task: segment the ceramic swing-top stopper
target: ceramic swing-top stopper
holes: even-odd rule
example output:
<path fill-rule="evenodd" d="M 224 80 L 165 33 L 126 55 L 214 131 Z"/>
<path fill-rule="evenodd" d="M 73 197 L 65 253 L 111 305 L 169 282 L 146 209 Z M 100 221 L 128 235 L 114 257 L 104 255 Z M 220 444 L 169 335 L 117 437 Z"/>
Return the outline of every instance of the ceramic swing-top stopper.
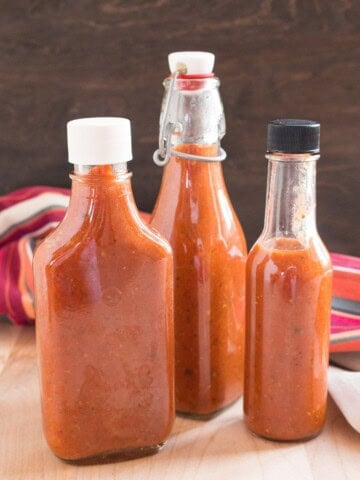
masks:
<path fill-rule="evenodd" d="M 209 52 L 191 51 L 184 51 L 182 52 L 174 52 L 168 55 L 169 66 L 172 73 L 179 71 L 183 74 L 190 75 L 202 75 L 211 74 L 213 70 L 215 59 L 215 55 Z"/>

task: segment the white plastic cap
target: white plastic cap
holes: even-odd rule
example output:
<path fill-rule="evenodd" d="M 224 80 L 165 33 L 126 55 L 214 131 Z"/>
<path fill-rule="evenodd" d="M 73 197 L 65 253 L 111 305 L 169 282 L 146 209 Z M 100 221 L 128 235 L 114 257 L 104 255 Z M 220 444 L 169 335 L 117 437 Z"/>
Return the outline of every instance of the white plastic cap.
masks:
<path fill-rule="evenodd" d="M 193 51 L 185 51 L 181 52 L 174 52 L 168 55 L 169 66 L 171 73 L 179 70 L 183 73 L 189 75 L 195 75 L 208 74 L 212 73 L 214 65 L 215 59 L 215 55 L 209 52 Z"/>
<path fill-rule="evenodd" d="M 115 117 L 96 117 L 73 120 L 67 123 L 68 155 L 68 159 L 69 163 L 81 165 L 94 165 L 115 164 L 121 162 L 127 162 L 132 160 L 131 135 L 131 125 L 129 120 L 125 118 Z"/>

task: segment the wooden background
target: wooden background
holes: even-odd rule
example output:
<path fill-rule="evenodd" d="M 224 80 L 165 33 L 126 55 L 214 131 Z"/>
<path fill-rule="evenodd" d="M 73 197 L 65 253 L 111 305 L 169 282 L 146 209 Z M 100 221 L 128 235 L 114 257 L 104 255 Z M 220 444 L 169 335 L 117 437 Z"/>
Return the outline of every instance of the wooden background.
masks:
<path fill-rule="evenodd" d="M 0 157 L 1 163 L 0 194 L 28 184 L 70 185 L 67 176 L 65 122 L 83 116 L 116 115 L 129 117 L 132 121 L 135 159 L 132 163 L 134 191 L 140 208 L 151 210 L 158 191 L 162 171 L 152 163 L 152 152 L 156 148 L 159 110 L 162 94 L 162 80 L 167 73 L 167 53 L 176 50 L 189 49 L 210 50 L 216 54 L 216 72 L 221 79 L 228 131 L 224 144 L 229 156 L 224 165 L 227 185 L 251 246 L 262 229 L 266 175 L 265 148 L 266 125 L 269 120 L 279 117 L 301 117 L 319 120 L 322 126 L 322 158 L 319 164 L 318 191 L 318 216 L 320 233 L 332 250 L 360 255 L 359 167 L 360 17 L 360 0 L 207 0 L 198 1 L 36 0 L 0 0 Z"/>

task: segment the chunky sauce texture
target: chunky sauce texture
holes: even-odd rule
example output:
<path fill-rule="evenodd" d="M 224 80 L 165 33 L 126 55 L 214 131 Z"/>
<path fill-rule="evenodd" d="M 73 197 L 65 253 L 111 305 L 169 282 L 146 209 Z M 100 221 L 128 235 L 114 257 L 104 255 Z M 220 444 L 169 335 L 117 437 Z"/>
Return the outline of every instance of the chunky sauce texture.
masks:
<path fill-rule="evenodd" d="M 174 156 L 165 168 L 161 191 L 150 223 L 168 239 L 174 251 L 175 295 L 175 373 L 176 409 L 181 412 L 198 415 L 212 414 L 236 400 L 243 392 L 244 325 L 245 321 L 245 275 L 246 245 L 241 227 L 229 199 L 224 182 L 221 164 L 217 162 L 190 161 Z M 181 152 L 206 156 L 217 155 L 217 145 L 207 146 L 184 144 L 176 147 Z"/>
<path fill-rule="evenodd" d="M 327 387 L 326 375 L 328 363 L 329 327 L 331 295 L 332 271 L 329 255 L 322 243 L 311 243 L 309 248 L 304 248 L 295 238 L 276 239 L 267 246 L 257 242 L 249 254 L 247 264 L 247 281 L 246 308 L 247 312 L 244 409 L 247 426 L 254 432 L 262 436 L 277 440 L 298 440 L 315 436 L 321 429 L 324 422 L 326 409 Z"/>
<path fill-rule="evenodd" d="M 109 166 L 93 168 L 87 176 L 74 176 L 71 204 L 64 221 L 38 248 L 34 262 L 36 295 L 37 335 L 41 380 L 43 421 L 46 438 L 55 454 L 65 459 L 77 460 L 109 453 L 145 449 L 163 442 L 170 433 L 174 416 L 173 371 L 173 283 L 172 253 L 168 244 L 142 223 L 134 203 L 129 179 L 116 181 Z"/>

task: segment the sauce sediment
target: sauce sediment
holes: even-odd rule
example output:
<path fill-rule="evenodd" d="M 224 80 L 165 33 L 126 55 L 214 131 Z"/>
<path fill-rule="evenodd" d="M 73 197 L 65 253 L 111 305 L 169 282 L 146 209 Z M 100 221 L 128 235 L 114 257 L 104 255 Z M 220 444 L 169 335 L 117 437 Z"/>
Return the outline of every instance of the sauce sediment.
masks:
<path fill-rule="evenodd" d="M 37 337 L 41 379 L 43 422 L 46 437 L 51 448 L 61 458 L 74 460 L 127 450 L 134 450 L 153 446 L 164 441 L 170 433 L 174 416 L 173 377 L 173 324 L 172 257 L 169 245 L 143 224 L 138 215 L 132 195 L 129 177 L 117 182 L 109 166 L 93 168 L 87 176 L 74 175 L 71 203 L 64 221 L 39 247 L 35 254 L 34 267 L 35 272 Z"/>
<path fill-rule="evenodd" d="M 211 414 L 236 400 L 243 392 L 243 365 L 245 309 L 245 272 L 246 246 L 242 230 L 230 202 L 224 182 L 221 164 L 217 162 L 188 161 L 179 157 L 173 157 L 165 168 L 164 176 L 158 200 L 150 223 L 168 239 L 174 250 L 175 342 L 175 375 L 176 409 L 181 412 L 199 415 Z M 196 155 L 217 156 L 217 145 L 201 145 L 185 144 L 175 147 L 179 151 Z"/>
<path fill-rule="evenodd" d="M 246 302 L 247 308 L 244 410 L 246 424 L 254 432 L 262 436 L 277 440 L 295 440 L 309 438 L 317 434 L 323 426 L 326 409 L 327 387 L 326 375 L 328 363 L 329 327 L 332 273 L 330 259 L 323 245 L 311 243 L 308 248 L 304 248 L 295 238 L 274 239 L 269 245 L 257 243 L 250 252 L 247 261 L 247 287 Z"/>

